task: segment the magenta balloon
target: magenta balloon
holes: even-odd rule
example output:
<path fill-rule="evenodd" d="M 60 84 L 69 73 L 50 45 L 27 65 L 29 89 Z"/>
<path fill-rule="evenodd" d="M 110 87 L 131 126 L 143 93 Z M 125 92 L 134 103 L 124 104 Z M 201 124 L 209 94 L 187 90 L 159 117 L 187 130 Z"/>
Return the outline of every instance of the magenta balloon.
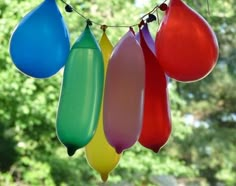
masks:
<path fill-rule="evenodd" d="M 156 54 L 155 43 L 155 42 L 152 37 L 149 31 L 148 24 L 144 24 L 142 28 L 142 32 L 143 36 L 144 39 L 146 44 L 147 44 L 149 48 L 153 53 L 154 54 Z M 140 45 L 140 40 L 141 40 L 140 36 L 140 32 L 137 32 L 135 36 L 135 38 L 138 42 Z"/>
<path fill-rule="evenodd" d="M 149 49 L 154 53 L 152 54 L 156 54 L 155 43 L 155 42 L 152 37 L 149 31 L 147 23 L 146 25 L 145 23 L 142 29 L 143 39 L 144 37 L 145 43 L 148 45 Z M 140 34 L 138 31 L 138 34 L 137 34 L 139 38 L 139 40 L 138 40 L 140 44 Z"/>
<path fill-rule="evenodd" d="M 143 113 L 144 88 L 145 86 L 145 63 L 143 54 L 142 50 L 140 46 L 136 40 L 133 33 L 130 31 L 126 33 L 115 47 L 109 62 L 108 67 L 105 85 L 104 100 L 104 131 L 107 139 L 110 144 L 116 149 L 117 153 L 121 153 L 123 150 L 127 149 L 133 145 L 138 139 L 142 129 Z"/>

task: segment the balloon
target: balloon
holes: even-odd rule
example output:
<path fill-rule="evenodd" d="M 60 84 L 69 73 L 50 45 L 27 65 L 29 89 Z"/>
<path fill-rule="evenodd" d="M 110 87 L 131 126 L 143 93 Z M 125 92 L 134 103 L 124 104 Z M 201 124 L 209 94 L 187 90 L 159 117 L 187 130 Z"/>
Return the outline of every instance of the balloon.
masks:
<path fill-rule="evenodd" d="M 120 157 L 120 155 L 116 153 L 115 149 L 108 143 L 104 133 L 103 120 L 103 114 L 102 109 L 100 113 L 98 127 L 94 136 L 87 146 L 86 145 L 85 150 L 88 163 L 89 162 L 90 166 L 100 173 L 102 180 L 105 182 L 108 178 L 109 173 L 115 168 L 119 161 Z M 104 32 L 101 39 L 100 44 L 100 48 L 101 46 L 104 62 L 104 68 L 105 72 L 106 72 L 108 61 L 113 49 L 113 48 L 105 32 Z"/>
<path fill-rule="evenodd" d="M 209 24 L 198 13 L 193 10 L 180 0 L 171 0 L 170 5 L 166 12 L 159 30 L 156 37 L 156 42 L 157 58 L 167 75 L 179 81 L 186 82 L 196 81 L 201 79 L 208 75 L 212 70 L 216 64 L 218 57 L 218 46 L 217 39 Z"/>
<path fill-rule="evenodd" d="M 131 30 L 126 33 L 115 47 L 109 62 L 108 67 L 105 85 L 104 100 L 104 131 L 107 139 L 110 144 L 115 148 L 117 153 L 121 153 L 125 149 L 131 147 L 138 139 L 142 128 L 143 110 L 144 89 L 145 83 L 145 64 L 143 55 L 142 50 L 140 46 L 136 40 Z"/>
<path fill-rule="evenodd" d="M 97 43 L 88 25 L 87 25 L 84 31 L 74 44 L 71 50 L 65 67 L 60 99 L 59 102 L 59 106 L 57 116 L 57 135 L 60 140 L 67 148 L 69 156 L 72 156 L 76 150 L 83 147 L 89 143 L 93 136 L 97 127 L 98 120 L 100 109 L 103 89 L 104 73 L 104 69 L 103 60 L 100 48 Z"/>
<path fill-rule="evenodd" d="M 151 50 L 154 55 L 156 54 L 155 43 L 149 31 L 147 23 L 146 25 L 145 23 L 142 29 L 144 35 L 143 39 L 144 39 L 146 44 L 147 44 L 149 49 Z M 136 39 L 141 45 L 140 38 L 141 40 L 140 36 L 140 32 L 138 32 L 135 36 Z M 145 67 L 146 65 L 146 60 L 145 62 Z M 142 49 L 142 46 L 141 47 Z"/>
<path fill-rule="evenodd" d="M 146 23 L 140 32 L 140 40 L 141 46 L 143 50 L 145 61 L 146 76 L 145 77 L 145 90 L 144 107 L 143 126 L 139 141 L 141 145 L 154 151 L 154 152 L 158 152 L 161 147 L 165 145 L 170 135 L 171 131 L 171 123 L 169 105 L 168 101 L 167 82 L 166 76 L 157 60 L 155 55 L 152 50 L 155 45 L 152 39 Z"/>
<path fill-rule="evenodd" d="M 56 0 L 46 0 L 42 3 L 23 18 L 19 24 L 15 29 L 11 37 L 10 44 L 10 54 L 14 64 L 20 71 L 29 76 L 36 78 L 46 78 L 51 76 L 57 73 L 64 65 L 67 59 L 70 49 L 69 36 L 67 28 L 56 4 Z"/>

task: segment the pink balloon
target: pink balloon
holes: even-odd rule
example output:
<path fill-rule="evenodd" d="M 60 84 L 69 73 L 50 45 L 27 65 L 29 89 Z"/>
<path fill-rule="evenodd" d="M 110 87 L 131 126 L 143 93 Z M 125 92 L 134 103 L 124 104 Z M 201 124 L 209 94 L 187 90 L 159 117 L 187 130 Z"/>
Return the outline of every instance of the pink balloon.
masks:
<path fill-rule="evenodd" d="M 107 139 L 110 144 L 116 149 L 117 153 L 121 153 L 122 151 L 131 147 L 138 139 L 142 129 L 143 113 L 144 90 L 145 84 L 145 63 L 143 53 L 141 47 L 135 39 L 134 35 L 132 31 L 128 31 L 122 38 L 116 46 L 109 61 L 105 85 L 104 100 L 104 131 Z"/>

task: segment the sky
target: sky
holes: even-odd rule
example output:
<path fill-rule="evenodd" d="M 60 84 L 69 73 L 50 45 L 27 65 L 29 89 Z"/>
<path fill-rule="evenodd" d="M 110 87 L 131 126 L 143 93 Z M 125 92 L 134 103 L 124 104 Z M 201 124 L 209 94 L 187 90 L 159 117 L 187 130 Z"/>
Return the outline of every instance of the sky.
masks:
<path fill-rule="evenodd" d="M 136 0 L 136 5 L 139 7 L 143 6 L 143 5 L 148 3 L 150 1 L 148 0 Z"/>

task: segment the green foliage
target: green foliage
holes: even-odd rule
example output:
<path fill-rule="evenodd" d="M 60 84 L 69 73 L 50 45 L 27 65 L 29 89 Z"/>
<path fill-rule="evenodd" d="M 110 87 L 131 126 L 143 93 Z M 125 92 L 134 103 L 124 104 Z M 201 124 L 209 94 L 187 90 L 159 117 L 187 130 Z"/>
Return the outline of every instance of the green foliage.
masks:
<path fill-rule="evenodd" d="M 207 5 L 205 0 L 195 1 L 186 1 L 204 16 L 210 22 L 217 34 L 220 46 L 220 55 L 218 64 L 211 75 L 199 82 L 188 84 L 182 84 L 170 80 L 169 87 L 173 128 L 172 135 L 167 145 L 157 154 L 145 149 L 138 144 L 123 154 L 120 163 L 110 177 L 108 185 L 161 185 L 175 178 L 181 183 L 188 185 L 215 185 L 219 183 L 228 186 L 236 185 L 236 161 L 235 157 L 236 147 L 236 111 L 236 95 L 234 91 L 236 87 L 234 81 L 236 74 L 235 58 L 236 54 L 235 6 L 236 0 L 217 1 L 209 0 L 210 6 L 210 17 L 207 12 Z M 89 185 L 102 185 L 98 174 L 87 165 L 83 150 L 78 151 L 73 158 L 69 158 L 63 145 L 57 139 L 55 129 L 55 121 L 62 76 L 61 72 L 51 78 L 43 80 L 33 79 L 25 76 L 18 72 L 12 62 L 8 52 L 8 45 L 10 36 L 15 26 L 24 15 L 42 1 L 1 0 L 0 5 L 0 185 L 9 186 L 17 185 L 21 186 L 32 185 L 58 186 Z M 151 0 L 143 7 L 136 7 L 133 1 L 112 0 L 108 1 L 100 0 L 92 1 L 72 0 L 71 3 L 88 17 L 98 22 L 115 25 L 137 23 L 140 15 L 154 7 L 157 1 Z M 69 27 L 72 44 L 85 27 L 85 21 L 76 14 L 65 13 L 62 2 L 57 1 Z M 107 33 L 114 45 L 127 30 L 127 28 L 108 28 Z M 95 24 L 92 28 L 98 41 L 101 36 L 101 30 Z M 154 22 L 151 27 L 154 36 L 158 26 Z"/>

